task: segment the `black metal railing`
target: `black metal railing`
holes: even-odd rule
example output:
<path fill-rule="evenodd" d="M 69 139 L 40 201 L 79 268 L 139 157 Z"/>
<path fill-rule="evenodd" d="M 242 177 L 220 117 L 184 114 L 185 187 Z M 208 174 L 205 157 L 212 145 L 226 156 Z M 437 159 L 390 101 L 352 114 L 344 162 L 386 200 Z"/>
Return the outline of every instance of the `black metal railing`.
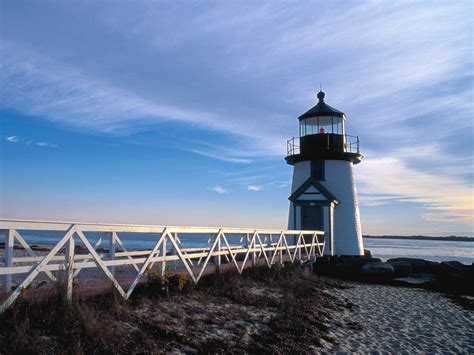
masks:
<path fill-rule="evenodd" d="M 345 152 L 355 153 L 360 154 L 360 141 L 358 136 L 345 135 Z"/>
<path fill-rule="evenodd" d="M 300 153 L 299 138 L 300 137 L 291 137 L 287 142 L 287 156 L 296 155 Z M 298 143 L 298 145 L 295 144 L 295 139 Z"/>
<path fill-rule="evenodd" d="M 338 150 L 343 152 L 354 153 L 360 154 L 360 141 L 358 136 L 344 135 L 343 143 L 341 148 L 341 145 Z M 290 156 L 300 154 L 300 137 L 293 137 L 287 140 L 287 156 Z M 326 136 L 330 136 L 327 133 Z M 329 145 L 328 148 L 329 151 Z"/>

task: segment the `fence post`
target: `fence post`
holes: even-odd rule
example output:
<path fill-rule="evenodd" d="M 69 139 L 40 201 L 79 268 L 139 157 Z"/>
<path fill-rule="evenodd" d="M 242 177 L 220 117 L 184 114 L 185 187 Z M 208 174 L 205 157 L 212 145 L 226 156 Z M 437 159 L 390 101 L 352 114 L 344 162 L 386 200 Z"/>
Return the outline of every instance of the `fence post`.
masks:
<path fill-rule="evenodd" d="M 316 251 L 317 246 L 318 242 L 318 238 L 316 233 L 314 233 L 312 239 L 312 243 L 311 247 L 312 249 L 312 253 L 311 257 L 316 257 L 317 254 Z"/>
<path fill-rule="evenodd" d="M 164 278 L 165 276 L 166 261 L 167 249 L 167 240 L 168 236 L 165 236 L 164 240 L 163 238 L 161 254 L 162 258 L 161 267 L 161 278 Z"/>
<path fill-rule="evenodd" d="M 217 255 L 216 260 L 215 258 L 217 270 L 220 272 L 221 270 L 221 254 Z M 221 240 L 220 233 L 218 233 L 217 239 L 218 237 L 216 248 L 217 246 L 217 252 L 220 253 L 221 249 Z"/>
<path fill-rule="evenodd" d="M 6 231 L 5 253 L 4 260 L 4 266 L 6 267 L 10 267 L 13 265 L 14 243 L 14 234 L 15 230 L 11 229 L 10 229 Z M 4 291 L 9 293 L 11 292 L 12 282 L 12 274 L 6 274 L 5 277 Z"/>
<path fill-rule="evenodd" d="M 109 241 L 109 246 L 108 259 L 110 260 L 114 260 L 115 258 L 115 249 L 116 237 L 116 232 L 110 232 Z M 115 273 L 115 267 L 109 267 L 109 269 L 113 276 Z"/>
<path fill-rule="evenodd" d="M 286 235 L 283 233 L 282 232 L 281 239 L 279 254 L 280 260 L 280 264 L 283 264 L 283 238 L 286 242 Z"/>
<path fill-rule="evenodd" d="M 302 259 L 302 250 L 301 246 L 302 248 L 301 241 L 298 246 L 297 244 L 298 250 L 298 258 L 300 262 Z M 303 245 L 305 242 L 304 235 L 301 235 L 300 233 L 300 237 L 298 239 L 300 242 L 302 239 Z"/>
<path fill-rule="evenodd" d="M 269 239 L 267 247 L 270 247 L 270 250 L 268 254 L 270 256 L 268 256 L 270 261 L 272 260 L 273 254 L 272 236 L 272 235 L 273 234 L 269 234 Z"/>
<path fill-rule="evenodd" d="M 67 302 L 71 303 L 73 294 L 73 284 L 74 270 L 73 268 L 74 262 L 75 246 L 74 235 L 72 235 L 69 240 L 66 246 L 65 251 L 65 259 L 66 281 L 66 294 Z"/>
<path fill-rule="evenodd" d="M 252 240 L 250 244 L 252 247 L 252 267 L 255 267 L 257 262 L 256 251 L 256 244 L 257 240 L 256 235 L 256 231 L 255 231 L 252 237 Z"/>
<path fill-rule="evenodd" d="M 173 244 L 171 247 L 171 255 L 174 256 L 178 255 L 176 248 Z M 171 264 L 172 269 L 175 271 L 177 270 L 178 262 L 178 261 L 174 260 L 176 261 L 172 261 Z M 174 233 L 174 237 L 173 235 L 176 245 L 178 245 L 179 247 L 178 240 L 178 234 L 176 233 Z"/>

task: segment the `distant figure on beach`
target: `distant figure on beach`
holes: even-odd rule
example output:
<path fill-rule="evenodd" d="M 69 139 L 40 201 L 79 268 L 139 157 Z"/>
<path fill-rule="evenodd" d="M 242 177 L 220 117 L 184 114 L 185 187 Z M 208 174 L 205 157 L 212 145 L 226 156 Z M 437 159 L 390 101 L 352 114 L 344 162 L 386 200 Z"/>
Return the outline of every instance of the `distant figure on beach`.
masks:
<path fill-rule="evenodd" d="M 323 127 L 321 127 L 319 133 L 321 134 L 325 134 L 325 131 Z"/>

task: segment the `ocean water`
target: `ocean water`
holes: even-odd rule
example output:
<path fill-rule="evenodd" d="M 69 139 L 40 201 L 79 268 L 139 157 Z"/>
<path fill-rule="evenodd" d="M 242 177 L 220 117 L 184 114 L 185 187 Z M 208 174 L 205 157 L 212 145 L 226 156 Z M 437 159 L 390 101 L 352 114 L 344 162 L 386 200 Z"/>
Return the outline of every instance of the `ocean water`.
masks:
<path fill-rule="evenodd" d="M 474 262 L 474 242 L 450 241 L 420 240 L 392 239 L 378 239 L 368 238 L 364 240 L 364 248 L 370 250 L 373 256 L 384 260 L 397 257 L 405 257 L 420 258 L 439 262 L 444 261 L 455 260 L 466 264 L 470 264 Z M 119 236 L 127 250 L 151 249 L 154 247 L 159 237 L 157 234 L 119 233 Z M 65 233 L 55 232 L 43 232 L 19 231 L 25 240 L 31 245 L 35 244 L 40 245 L 55 245 Z M 189 234 L 180 236 L 183 247 L 202 247 L 206 246 L 211 235 L 196 235 Z M 103 238 L 102 246 L 107 248 L 108 244 L 107 238 L 107 233 L 85 233 L 88 240 L 94 245 L 99 236 Z M 227 239 L 230 245 L 239 245 L 240 241 L 241 235 L 227 235 Z M 0 235 L 0 242 L 4 242 L 4 235 Z M 82 245 L 76 239 L 76 245 Z M 274 236 L 274 242 L 278 238 Z M 291 245 L 291 238 L 288 239 Z"/>
<path fill-rule="evenodd" d="M 153 249 L 160 237 L 160 234 L 146 233 L 117 233 L 124 246 L 128 250 L 142 250 Z M 36 245 L 53 246 L 64 236 L 64 232 L 38 231 L 19 231 L 21 235 L 29 245 Z M 209 246 L 210 242 L 212 246 L 213 236 L 210 234 L 180 234 L 179 237 L 182 246 L 188 248 Z M 94 245 L 100 237 L 102 240 L 100 246 L 104 248 L 108 247 L 109 234 L 101 232 L 86 232 L 85 235 L 89 242 Z M 238 235 L 226 234 L 229 245 L 239 245 L 243 235 Z M 77 246 L 83 246 L 83 244 L 76 236 L 75 241 Z M 4 235 L 0 235 L 0 242 L 3 242 L 5 237 Z M 273 236 L 273 241 L 276 241 L 277 236 Z M 169 241 L 167 246 L 172 247 Z"/>
<path fill-rule="evenodd" d="M 472 264 L 474 261 L 474 242 L 452 241 L 418 240 L 394 239 L 380 239 L 366 238 L 364 241 L 364 248 L 370 250 L 373 256 L 384 260 L 397 257 L 403 257 L 420 258 L 438 262 L 455 260 L 467 264 Z"/>

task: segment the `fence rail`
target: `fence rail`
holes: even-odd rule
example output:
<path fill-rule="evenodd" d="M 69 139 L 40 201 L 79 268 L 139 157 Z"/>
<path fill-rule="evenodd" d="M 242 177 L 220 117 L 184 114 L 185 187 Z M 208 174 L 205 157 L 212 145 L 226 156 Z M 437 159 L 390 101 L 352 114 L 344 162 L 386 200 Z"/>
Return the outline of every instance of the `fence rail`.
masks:
<path fill-rule="evenodd" d="M 240 274 L 248 264 L 255 265 L 261 260 L 269 267 L 276 263 L 287 261 L 293 262 L 324 255 L 324 231 L 312 231 L 232 228 L 153 226 L 149 225 L 101 224 L 60 222 L 26 221 L 0 219 L 0 234 L 4 234 L 5 238 L 3 257 L 3 264 L 0 268 L 0 277 L 4 278 L 3 287 L 8 296 L 0 306 L 0 314 L 13 304 L 23 291 L 28 288 L 41 272 L 51 281 L 56 282 L 60 274 L 65 276 L 67 300 L 72 301 L 74 280 L 83 269 L 96 269 L 102 271 L 123 298 L 128 299 L 141 279 L 154 264 L 159 264 L 162 277 L 170 264 L 179 264 L 194 282 L 198 283 L 205 271 L 212 265 L 220 271 L 222 263 L 231 264 Z M 26 240 L 25 234 L 38 231 L 59 233 L 64 232 L 56 243 L 42 255 L 38 255 Z M 152 249 L 128 251 L 121 237 L 125 233 L 152 236 L 154 245 Z M 119 282 L 115 276 L 115 267 L 129 266 L 134 279 L 126 289 Z M 204 240 L 202 236 L 209 236 L 206 243 L 197 247 L 184 247 L 182 240 L 186 236 L 191 239 Z M 26 274 L 12 292 L 12 275 Z M 86 235 L 88 233 L 101 234 L 93 245 Z M 15 256 L 15 251 L 21 247 L 28 256 Z M 98 252 L 100 245 L 107 245 L 108 251 Z"/>

